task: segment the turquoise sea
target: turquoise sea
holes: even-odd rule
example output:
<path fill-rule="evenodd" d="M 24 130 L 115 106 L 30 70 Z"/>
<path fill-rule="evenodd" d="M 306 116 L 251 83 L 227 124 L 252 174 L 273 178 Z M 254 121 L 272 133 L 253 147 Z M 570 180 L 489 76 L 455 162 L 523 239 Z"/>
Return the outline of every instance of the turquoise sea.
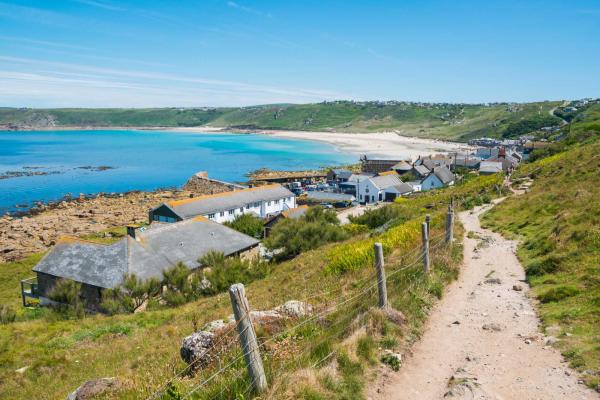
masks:
<path fill-rule="evenodd" d="M 40 131 L 26 132 L 0 131 L 0 176 L 18 176 L 0 180 L 0 212 L 22 210 L 38 201 L 48 202 L 58 200 L 69 194 L 76 196 L 80 194 L 113 193 L 181 186 L 195 172 L 208 171 L 210 177 L 228 181 L 244 181 L 246 173 L 264 167 L 276 170 L 308 169 L 356 162 L 358 156 L 337 151 L 334 147 L 320 142 L 277 138 L 265 135 L 251 134 L 204 134 L 158 131 L 114 130 L 93 131 Z"/>

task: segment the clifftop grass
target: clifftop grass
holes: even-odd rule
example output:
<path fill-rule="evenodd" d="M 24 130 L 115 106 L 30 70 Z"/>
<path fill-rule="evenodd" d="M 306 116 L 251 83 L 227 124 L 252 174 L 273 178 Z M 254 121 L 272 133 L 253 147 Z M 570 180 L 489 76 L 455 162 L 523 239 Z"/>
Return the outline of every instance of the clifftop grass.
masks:
<path fill-rule="evenodd" d="M 486 214 L 483 219 L 484 225 L 520 240 L 518 255 L 526 270 L 527 278 L 533 289 L 533 293 L 540 301 L 538 309 L 545 327 L 560 326 L 560 341 L 558 345 L 573 367 L 581 371 L 587 371 L 583 375 L 589 385 L 594 386 L 600 383 L 600 273 L 600 161 L 600 141 L 590 142 L 590 138 L 599 134 L 589 130 L 590 123 L 586 122 L 587 127 L 574 127 L 587 137 L 585 145 L 576 145 L 554 155 L 523 166 L 515 175 L 515 179 L 530 175 L 535 179 L 529 193 L 516 197 L 509 198 Z"/>

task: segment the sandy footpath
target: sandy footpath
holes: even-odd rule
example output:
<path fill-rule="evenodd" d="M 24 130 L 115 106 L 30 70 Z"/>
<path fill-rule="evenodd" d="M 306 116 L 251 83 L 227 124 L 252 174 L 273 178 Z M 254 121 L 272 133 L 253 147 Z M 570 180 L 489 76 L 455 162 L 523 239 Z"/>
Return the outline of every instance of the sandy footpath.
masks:
<path fill-rule="evenodd" d="M 465 399 L 599 399 L 597 394 L 578 382 L 577 373 L 571 370 L 556 349 L 549 344 L 557 339 L 539 333 L 539 322 L 527 293 L 529 286 L 521 281 L 525 278 L 523 269 L 515 256 L 516 242 L 507 240 L 495 233 L 481 228 L 478 217 L 490 207 L 484 205 L 473 212 L 463 212 L 459 216 L 467 231 L 476 233 L 480 238 L 464 238 L 464 265 L 458 280 L 450 285 L 443 298 L 432 311 L 423 337 L 415 345 L 398 373 L 385 372 L 369 390 L 368 398 L 373 400 L 430 399 L 454 398 Z M 521 289 L 514 291 L 514 285 Z"/>

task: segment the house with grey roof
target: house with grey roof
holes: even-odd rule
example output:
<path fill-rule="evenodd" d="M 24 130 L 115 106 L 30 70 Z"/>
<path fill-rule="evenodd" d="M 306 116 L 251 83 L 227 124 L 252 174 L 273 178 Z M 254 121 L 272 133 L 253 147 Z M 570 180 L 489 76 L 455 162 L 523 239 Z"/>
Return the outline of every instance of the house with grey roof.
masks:
<path fill-rule="evenodd" d="M 387 173 L 365 179 L 357 184 L 357 195 L 359 203 L 374 203 L 382 201 L 392 201 L 397 197 L 413 192 L 413 187 L 403 182 L 397 174 L 390 171 L 392 173 Z"/>
<path fill-rule="evenodd" d="M 423 179 L 423 178 L 427 177 L 430 173 L 430 171 L 426 166 L 422 165 L 414 165 L 413 168 L 413 175 L 417 178 Z"/>
<path fill-rule="evenodd" d="M 504 172 L 503 171 L 503 167 L 502 162 L 498 161 L 482 161 L 479 168 L 479 174 L 482 175 L 487 175 Z"/>
<path fill-rule="evenodd" d="M 126 274 L 134 274 L 142 280 L 153 278 L 161 279 L 163 271 L 182 261 L 191 271 L 200 267 L 198 259 L 211 251 L 221 252 L 227 256 L 245 253 L 258 246 L 260 241 L 225 226 L 202 217 L 198 217 L 180 222 L 168 224 L 158 223 L 146 228 L 136 229 L 130 226 L 126 237 L 113 244 L 101 244 L 74 238 L 62 238 L 39 262 L 33 269 L 37 277 L 35 293 L 24 293 L 23 296 L 28 295 L 39 298 L 42 304 L 50 303 L 49 294 L 57 282 L 62 279 L 71 280 L 82 284 L 82 295 L 87 309 L 99 310 L 103 290 L 118 287 Z"/>
<path fill-rule="evenodd" d="M 201 216 L 220 223 L 232 221 L 239 215 L 251 213 L 263 218 L 271 216 L 296 207 L 295 195 L 288 189 L 278 184 L 268 185 L 196 197 L 164 203 L 151 210 L 149 214 L 149 222 L 175 222 Z"/>
<path fill-rule="evenodd" d="M 345 169 L 333 169 L 328 172 L 327 176 L 327 180 L 331 182 L 341 183 L 342 182 L 347 182 L 349 178 L 353 175 L 352 171 Z"/>
<path fill-rule="evenodd" d="M 452 185 L 454 184 L 455 178 L 454 174 L 445 166 L 434 167 L 429 175 L 424 178 L 421 182 L 421 191 L 426 191 Z"/>

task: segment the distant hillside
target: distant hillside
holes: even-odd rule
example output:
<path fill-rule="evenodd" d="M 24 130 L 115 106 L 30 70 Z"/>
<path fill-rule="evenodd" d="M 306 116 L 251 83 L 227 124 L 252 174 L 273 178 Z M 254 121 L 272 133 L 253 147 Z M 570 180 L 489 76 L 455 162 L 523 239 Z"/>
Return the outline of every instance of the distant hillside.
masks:
<path fill-rule="evenodd" d="M 544 127 L 561 125 L 564 121 L 554 115 L 553 111 L 561 106 L 562 102 L 553 101 L 517 104 L 512 103 L 478 104 L 466 104 L 391 102 L 360 102 L 339 101 L 313 104 L 291 105 L 267 105 L 237 108 L 189 108 L 129 109 L 52 109 L 0 108 L 0 129 L 30 129 L 52 127 L 110 127 L 114 126 L 133 127 L 184 127 L 211 126 L 238 129 L 271 129 L 317 131 L 363 132 L 394 131 L 404 135 L 448 139 L 465 141 L 471 138 L 484 136 L 497 137 L 513 137 Z"/>

